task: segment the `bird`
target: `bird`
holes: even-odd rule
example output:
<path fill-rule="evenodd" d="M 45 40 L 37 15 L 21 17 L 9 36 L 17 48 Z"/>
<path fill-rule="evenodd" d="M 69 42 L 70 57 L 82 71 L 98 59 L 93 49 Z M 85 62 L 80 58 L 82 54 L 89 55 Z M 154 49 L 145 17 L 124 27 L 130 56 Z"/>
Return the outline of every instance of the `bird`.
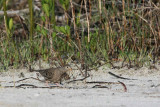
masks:
<path fill-rule="evenodd" d="M 68 80 L 70 78 L 68 74 L 67 73 L 68 71 L 72 71 L 72 68 L 68 65 L 63 67 L 52 68 L 41 70 L 37 70 L 31 69 L 31 71 L 39 72 L 44 78 L 45 80 L 55 83 L 61 83 L 62 78 L 63 79 Z"/>

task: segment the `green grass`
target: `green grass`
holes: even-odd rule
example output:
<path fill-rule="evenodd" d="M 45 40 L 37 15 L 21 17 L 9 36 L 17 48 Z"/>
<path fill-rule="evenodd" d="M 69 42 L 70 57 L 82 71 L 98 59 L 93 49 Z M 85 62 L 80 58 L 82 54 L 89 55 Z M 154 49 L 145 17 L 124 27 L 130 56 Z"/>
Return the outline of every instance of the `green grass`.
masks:
<path fill-rule="evenodd" d="M 95 67 L 99 65 L 99 61 L 103 60 L 107 63 L 115 61 L 124 61 L 132 65 L 142 67 L 145 63 L 149 64 L 157 62 L 159 57 L 159 45 L 158 40 L 159 27 L 154 25 L 160 24 L 160 22 L 156 15 L 148 14 L 148 12 L 153 12 L 153 9 L 145 10 L 141 7 L 137 9 L 131 6 L 134 3 L 128 3 L 119 5 L 113 4 L 117 2 L 110 2 L 110 4 L 107 4 L 109 0 L 108 0 L 104 6 L 103 2 L 101 6 L 102 12 L 102 17 L 99 13 L 98 1 L 92 1 L 92 5 L 88 5 L 88 10 L 91 8 L 92 12 L 89 22 L 90 30 L 89 34 L 90 42 L 88 42 L 88 28 L 86 20 L 86 12 L 84 8 L 77 7 L 76 13 L 74 14 L 76 18 L 74 23 L 70 22 L 70 17 L 67 17 L 67 23 L 62 23 L 58 24 L 55 20 L 55 5 L 53 0 L 42 0 L 41 5 L 42 5 L 41 12 L 42 16 L 33 16 L 32 9 L 33 11 L 31 1 L 28 2 L 30 7 L 30 14 L 28 14 L 29 19 L 28 23 L 23 22 L 28 26 L 29 32 L 29 39 L 21 37 L 17 37 L 17 38 L 13 36 L 14 32 L 18 26 L 15 25 L 9 29 L 12 23 L 9 22 L 10 18 L 4 19 L 0 18 L 2 24 L 6 24 L 8 27 L 5 29 L 8 33 L 1 33 L 0 44 L 1 45 L 0 52 L 0 63 L 2 64 L 1 69 L 5 69 L 11 66 L 16 68 L 22 66 L 26 66 L 36 60 L 41 59 L 45 61 L 49 61 L 49 59 L 56 58 L 60 65 L 65 65 L 67 58 L 72 58 L 72 60 L 76 60 L 83 65 L 91 67 Z M 69 0 L 65 0 L 64 3 L 62 0 L 60 3 L 64 9 L 64 14 L 68 14 L 69 11 L 74 13 L 69 6 Z M 84 15 L 83 19 L 79 17 L 77 17 L 83 15 Z M 151 8 L 155 8 L 153 4 Z M 80 22 L 80 19 L 84 21 Z M 5 9 L 5 4 L 3 6 Z M 124 8 L 119 8 L 124 6 Z M 87 12 L 90 13 L 90 11 Z"/>

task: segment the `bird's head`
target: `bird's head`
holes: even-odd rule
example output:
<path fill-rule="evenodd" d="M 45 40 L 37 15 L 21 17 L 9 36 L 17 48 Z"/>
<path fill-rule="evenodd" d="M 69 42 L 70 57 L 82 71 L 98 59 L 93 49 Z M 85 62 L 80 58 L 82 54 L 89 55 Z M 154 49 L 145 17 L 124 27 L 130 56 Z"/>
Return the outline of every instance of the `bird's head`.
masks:
<path fill-rule="evenodd" d="M 68 65 L 67 65 L 63 67 L 66 69 L 64 70 L 68 71 L 72 71 L 72 68 Z"/>

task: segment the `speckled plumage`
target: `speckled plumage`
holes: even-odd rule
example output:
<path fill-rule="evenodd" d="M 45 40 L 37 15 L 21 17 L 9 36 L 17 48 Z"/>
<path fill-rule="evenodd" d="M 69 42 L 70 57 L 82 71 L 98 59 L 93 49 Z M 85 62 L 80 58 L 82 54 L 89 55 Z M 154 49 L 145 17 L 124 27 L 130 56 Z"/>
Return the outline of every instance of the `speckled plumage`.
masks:
<path fill-rule="evenodd" d="M 69 74 L 68 76 L 67 72 L 72 70 L 73 69 L 69 66 L 63 66 L 65 67 L 51 68 L 43 70 L 31 70 L 34 71 L 39 72 L 45 79 L 46 80 L 54 83 L 58 83 L 61 82 L 62 78 L 66 80 L 69 79 Z"/>

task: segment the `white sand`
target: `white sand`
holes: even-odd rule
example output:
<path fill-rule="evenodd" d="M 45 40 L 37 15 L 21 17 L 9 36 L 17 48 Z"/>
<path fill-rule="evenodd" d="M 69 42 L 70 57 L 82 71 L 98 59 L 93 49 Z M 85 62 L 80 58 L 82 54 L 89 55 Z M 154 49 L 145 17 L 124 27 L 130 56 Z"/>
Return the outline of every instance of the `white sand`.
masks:
<path fill-rule="evenodd" d="M 21 84 L 30 84 L 41 87 L 46 87 L 46 84 L 42 82 L 33 79 L 29 79 L 18 83 L 8 83 L 11 81 L 16 81 L 24 78 L 20 77 L 20 73 L 23 72 L 25 76 L 25 78 L 30 77 L 37 77 L 35 72 L 30 73 L 26 69 L 16 70 L 9 70 L 8 72 L 4 72 L 0 74 L 0 80 L 1 84 L 0 93 L 0 107 L 84 107 L 140 107 L 160 107 L 160 70 L 151 69 L 151 70 L 144 67 L 138 70 L 124 68 L 122 69 L 111 69 L 105 66 L 102 67 L 100 67 L 98 71 L 91 71 L 89 72 L 91 76 L 84 81 L 80 81 L 74 82 L 68 84 L 63 81 L 63 88 L 51 88 L 53 89 L 45 88 L 7 88 L 3 88 L 6 86 L 17 86 Z M 93 84 L 88 84 L 85 82 L 90 82 L 95 81 L 116 82 L 120 81 L 125 84 L 127 88 L 127 92 L 124 92 L 124 87 L 120 84 L 97 84 L 99 83 Z M 124 77 L 137 79 L 139 80 L 127 80 L 119 79 L 107 73 L 110 72 L 109 71 Z M 73 70 L 70 75 L 75 78 L 83 78 L 79 75 L 80 71 Z M 96 85 L 100 85 L 108 88 L 93 88 Z M 42 79 L 42 77 L 39 78 Z"/>

